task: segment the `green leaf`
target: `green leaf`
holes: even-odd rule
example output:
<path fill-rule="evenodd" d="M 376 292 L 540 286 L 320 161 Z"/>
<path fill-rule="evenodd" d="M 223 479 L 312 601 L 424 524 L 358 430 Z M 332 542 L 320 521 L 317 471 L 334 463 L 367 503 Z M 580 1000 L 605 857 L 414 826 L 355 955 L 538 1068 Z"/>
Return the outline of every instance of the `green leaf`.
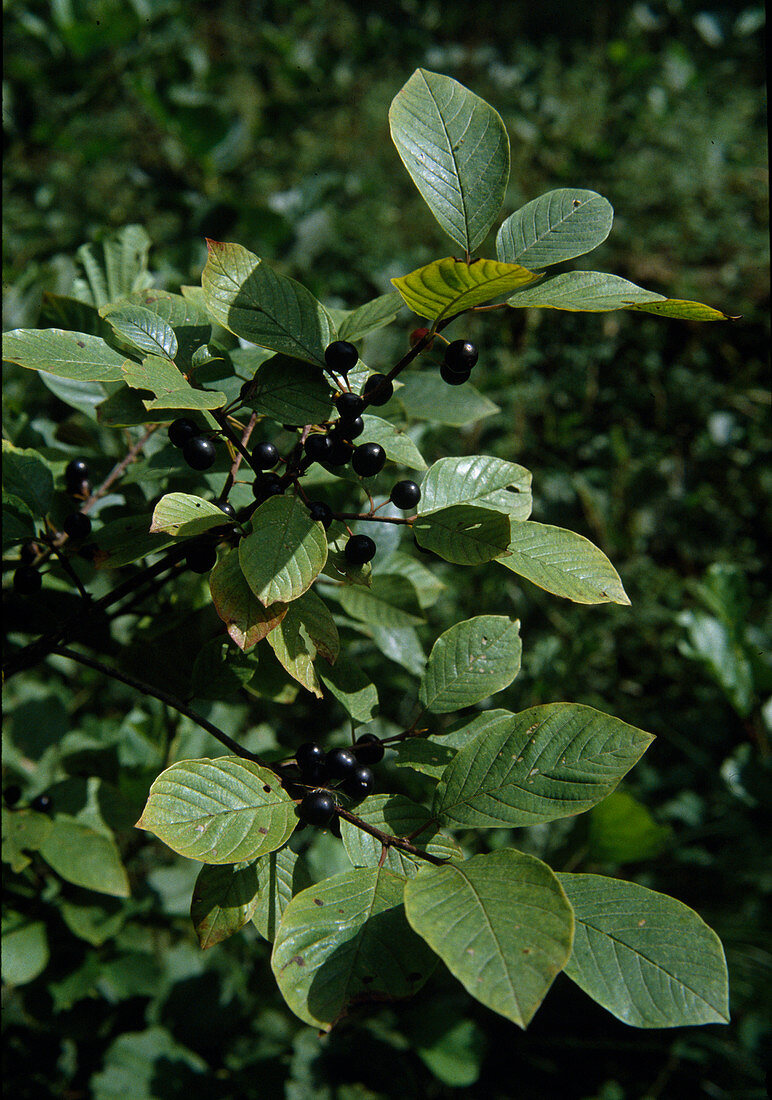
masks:
<path fill-rule="evenodd" d="M 61 377 L 82 381 L 123 381 L 122 368 L 131 361 L 114 350 L 99 337 L 83 333 L 51 328 L 40 330 L 17 329 L 3 334 L 3 359 L 29 369 L 49 372 Z"/>
<path fill-rule="evenodd" d="M 271 270 L 260 258 L 239 245 L 207 240 L 208 258 L 202 277 L 202 285 L 208 311 L 213 318 L 236 335 L 258 345 L 324 367 L 324 350 L 336 336 L 333 322 L 322 305 L 300 284 Z"/>
<path fill-rule="evenodd" d="M 456 387 L 448 387 L 436 371 L 408 374 L 394 399 L 401 402 L 408 416 L 415 419 L 422 419 L 454 427 L 460 427 L 494 414 L 500 411 L 499 407 L 485 397 L 468 382 Z"/>
<path fill-rule="evenodd" d="M 19 449 L 3 438 L 2 445 L 2 482 L 3 490 L 23 503 L 29 510 L 33 517 L 40 518 L 46 515 L 51 505 L 54 488 L 53 472 L 35 449 Z"/>
<path fill-rule="evenodd" d="M 36 527 L 32 514 L 28 506 L 16 496 L 3 490 L 2 497 L 2 545 L 3 549 L 34 536 Z"/>
<path fill-rule="evenodd" d="M 517 264 L 503 263 L 487 259 L 477 259 L 468 264 L 464 261 L 449 257 L 434 261 L 402 277 L 392 278 L 392 282 L 410 309 L 418 315 L 435 322 L 500 298 L 537 280 L 540 276 Z"/>
<path fill-rule="evenodd" d="M 401 297 L 392 290 L 351 311 L 341 311 L 343 316 L 338 326 L 338 338 L 352 342 L 360 339 L 364 336 L 391 323 L 402 310 L 403 304 Z"/>
<path fill-rule="evenodd" d="M 416 630 L 414 626 L 392 627 L 370 625 L 370 628 L 374 644 L 382 654 L 408 671 L 410 675 L 417 677 L 421 675 L 427 659 Z"/>
<path fill-rule="evenodd" d="M 591 861 L 607 861 L 615 863 L 624 863 L 655 858 L 665 850 L 672 837 L 672 830 L 667 826 L 659 825 L 653 818 L 648 809 L 627 792 L 616 790 L 590 811 L 588 842 L 589 854 Z"/>
<path fill-rule="evenodd" d="M 664 300 L 653 302 L 638 303 L 628 308 L 632 311 L 641 311 L 669 318 L 701 321 L 739 320 L 739 317 L 730 315 L 713 307 L 694 301 L 665 298 Z"/>
<path fill-rule="evenodd" d="M 101 245 L 104 262 L 104 267 L 95 256 L 96 245 L 83 244 L 76 252 L 77 259 L 84 268 L 88 282 L 76 280 L 76 296 L 92 302 L 97 308 L 121 298 L 136 290 L 149 286 L 152 281 L 147 269 L 151 240 L 141 225 L 127 225 L 108 235 Z"/>
<path fill-rule="evenodd" d="M 254 531 L 239 543 L 239 558 L 242 571 L 252 591 L 266 607 L 277 601 L 288 603 L 302 595 L 320 572 L 327 560 L 327 540 L 323 526 L 310 518 L 307 508 L 299 497 L 275 496 L 266 501 L 257 509 L 252 518 Z"/>
<path fill-rule="evenodd" d="M 501 226 L 496 236 L 496 252 L 499 260 L 508 263 L 519 263 L 536 270 L 569 260 L 592 251 L 608 237 L 613 221 L 613 208 L 607 200 L 593 191 L 569 188 L 550 191 L 533 200 L 508 217 Z"/>
<path fill-rule="evenodd" d="M 728 981 L 724 952 L 717 936 L 695 912 L 677 900 L 634 883 L 594 875 L 561 873 L 558 877 L 575 912 L 576 930 L 573 953 L 565 969 L 568 977 L 617 1018 L 630 1025 L 645 1028 L 657 1028 L 729 1022 Z"/>
<path fill-rule="evenodd" d="M 419 515 L 412 525 L 412 530 L 419 545 L 456 564 L 473 565 L 496 559 L 510 547 L 511 529 L 509 517 L 485 507 L 465 505 L 455 505 L 424 515 Z"/>
<path fill-rule="evenodd" d="M 333 666 L 318 669 L 319 679 L 330 692 L 341 704 L 355 723 L 366 723 L 371 721 L 378 711 L 379 704 L 377 688 L 360 669 L 359 665 L 340 656 Z"/>
<path fill-rule="evenodd" d="M 455 624 L 439 637 L 432 648 L 419 690 L 419 702 L 432 713 L 449 713 L 482 701 L 511 684 L 520 669 L 522 646 L 519 634 L 520 623 L 503 616 L 482 615 Z"/>
<path fill-rule="evenodd" d="M 71 932 L 79 938 L 95 946 L 100 946 L 116 936 L 120 931 L 130 914 L 128 907 L 120 900 L 105 897 L 100 899 L 98 904 L 79 904 L 66 898 L 60 898 L 58 902 L 59 910 L 63 920 Z"/>
<path fill-rule="evenodd" d="M 440 832 L 436 822 L 425 807 L 402 795 L 370 795 L 356 807 L 356 815 L 368 824 L 391 836 L 407 839 L 418 849 L 442 859 L 462 860 L 462 853 L 456 841 L 448 835 Z M 381 842 L 344 818 L 340 818 L 341 837 L 351 862 L 356 866 L 379 867 L 383 854 Z M 408 877 L 417 873 L 427 862 L 395 847 L 389 847 L 382 865 L 393 872 Z"/>
<path fill-rule="evenodd" d="M 212 326 L 203 304 L 182 295 L 152 288 L 134 291 L 121 300 L 119 307 L 135 305 L 148 309 L 173 330 L 178 346 L 178 350 L 176 359 L 178 366 L 186 368 L 191 365 L 193 353 L 212 339 Z M 110 307 L 106 308 L 102 313 L 110 312 Z M 201 287 L 195 289 L 201 292 Z"/>
<path fill-rule="evenodd" d="M 120 387 L 96 407 L 96 417 L 99 424 L 111 427 L 133 426 L 154 423 L 167 423 L 171 420 L 184 415 L 188 410 L 176 409 L 163 409 L 155 411 L 149 411 L 136 391 L 125 385 Z"/>
<path fill-rule="evenodd" d="M 502 850 L 440 867 L 424 868 L 405 885 L 405 908 L 411 925 L 428 943 L 474 998 L 525 1029 L 558 973 L 563 969 L 570 955 L 573 936 L 573 918 L 570 904 L 554 873 L 539 859 L 511 850 Z"/>
<path fill-rule="evenodd" d="M 404 741 L 396 743 L 391 747 L 396 750 L 397 758 L 393 763 L 398 767 L 406 767 L 435 779 L 439 779 L 447 766 L 456 754 L 455 749 L 424 738 L 410 737 Z"/>
<path fill-rule="evenodd" d="M 227 400 L 226 395 L 220 391 L 212 391 L 193 388 L 174 364 L 159 356 L 149 355 L 139 364 L 128 360 L 123 369 L 124 380 L 130 387 L 142 390 L 148 390 L 155 395 L 153 400 L 142 400 L 148 410 L 166 409 L 209 410 L 223 406 Z"/>
<path fill-rule="evenodd" d="M 401 627 L 406 625 L 419 624 L 424 621 L 415 589 L 410 581 L 405 577 L 388 574 L 380 574 L 373 576 L 371 587 L 353 586 L 340 588 L 335 594 L 345 612 L 353 618 L 372 626 Z"/>
<path fill-rule="evenodd" d="M 206 643 L 197 651 L 191 671 L 190 680 L 190 693 L 192 698 L 222 701 L 240 697 L 241 690 L 254 677 L 257 667 L 255 660 L 238 650 L 234 650 L 228 641 L 219 636 Z"/>
<path fill-rule="evenodd" d="M 52 820 L 45 814 L 26 809 L 10 811 L 3 805 L 2 810 L 2 861 L 9 864 L 13 872 L 18 873 L 30 864 L 31 858 L 24 853 L 39 849 L 52 827 Z"/>
<path fill-rule="evenodd" d="M 448 767 L 435 791 L 433 811 L 442 822 L 474 827 L 526 826 L 579 814 L 591 808 L 612 792 L 622 777 L 636 764 L 654 738 L 650 734 L 582 704 L 556 703 L 533 707 L 511 717 L 510 722 L 498 721 L 459 752 Z"/>
<path fill-rule="evenodd" d="M 379 575 L 391 574 L 406 577 L 412 584 L 416 592 L 420 608 L 424 610 L 434 605 L 446 587 L 444 583 L 438 579 L 434 572 L 415 558 L 396 550 L 391 556 Z"/>
<path fill-rule="evenodd" d="M 506 554 L 496 559 L 498 563 L 549 592 L 583 604 L 611 602 L 630 606 L 630 601 L 612 564 L 601 550 L 582 536 L 564 529 L 531 521 L 511 524 L 511 537 Z"/>
<path fill-rule="evenodd" d="M 391 136 L 408 172 L 442 228 L 465 252 L 471 252 L 484 240 L 497 218 L 509 178 L 509 142 L 505 127 L 498 113 L 482 99 L 451 78 L 418 68 L 393 100 L 389 112 Z"/>
<path fill-rule="evenodd" d="M 304 860 L 289 848 L 289 846 L 261 857 L 255 862 L 258 878 L 258 893 L 257 906 L 251 920 L 261 936 L 272 942 L 275 938 L 276 929 L 287 906 L 293 896 L 311 885 L 311 878 Z"/>
<path fill-rule="evenodd" d="M 152 833 L 178 854 L 210 864 L 232 864 L 252 859 L 281 847 L 289 838 L 297 823 L 294 804 L 282 788 L 277 776 L 268 769 L 238 757 L 221 757 L 214 760 L 204 759 L 180 761 L 163 771 L 152 784 L 144 811 L 136 826 Z"/>
<path fill-rule="evenodd" d="M 278 626 L 268 634 L 267 639 L 278 660 L 292 677 L 318 698 L 322 698 L 322 692 L 313 662 L 318 654 L 331 664 L 337 659 L 340 648 L 340 641 L 336 625 L 328 608 L 315 592 L 309 591 L 290 603 Z"/>
<path fill-rule="evenodd" d="M 2 935 L 2 982 L 11 987 L 25 985 L 32 981 L 44 971 L 48 963 L 50 955 L 47 939 L 46 928 L 44 921 L 36 921 L 12 930 Z"/>
<path fill-rule="evenodd" d="M 156 505 L 153 514 L 150 533 L 159 533 L 177 537 L 192 537 L 211 529 L 229 524 L 230 520 L 216 504 L 193 495 L 182 493 L 171 493 L 163 496 Z"/>
<path fill-rule="evenodd" d="M 284 356 L 274 356 L 259 367 L 249 388 L 246 402 L 247 406 L 280 422 L 299 426 L 321 423 L 332 416 L 332 404 L 329 382 L 318 369 L 302 361 Z"/>
<path fill-rule="evenodd" d="M 116 334 L 128 343 L 146 355 L 159 356 L 169 361 L 173 361 L 178 353 L 178 343 L 173 328 L 154 312 L 140 305 L 127 305 L 123 303 L 114 306 L 104 307 L 99 314 L 106 319 Z"/>
<path fill-rule="evenodd" d="M 199 946 L 204 950 L 223 941 L 235 933 L 251 919 L 258 903 L 258 878 L 256 861 L 223 866 L 203 865 L 198 875 L 191 900 L 190 914 L 199 942 Z"/>
<path fill-rule="evenodd" d="M 328 1031 L 351 1005 L 373 1001 L 380 1002 L 409 996 L 424 984 L 436 964 L 433 956 L 407 923 L 402 902 L 405 879 L 385 869 L 369 868 L 340 873 L 295 895 L 285 910 L 278 928 L 271 963 L 280 991 L 292 1011 L 303 1021 Z"/>
<path fill-rule="evenodd" d="M 407 434 L 388 421 L 374 415 L 364 414 L 362 418 L 364 423 L 364 431 L 356 441 L 357 445 L 366 442 L 373 442 L 378 444 L 383 448 L 388 459 L 400 465 L 411 469 L 420 470 L 426 468 L 426 464 L 417 447 Z"/>
<path fill-rule="evenodd" d="M 510 306 L 518 308 L 552 308 L 573 311 L 605 312 L 653 302 L 665 302 L 664 296 L 648 291 L 616 275 L 590 271 L 572 271 L 550 277 L 533 287 L 528 287 L 518 292 L 507 301 Z"/>
<path fill-rule="evenodd" d="M 454 505 L 468 504 L 508 514 L 513 521 L 527 521 L 532 509 L 531 473 L 522 466 L 494 457 L 482 455 L 473 455 L 457 458 L 451 457 L 438 460 L 429 469 L 421 486 L 421 499 L 418 510 L 421 516 Z"/>
<path fill-rule="evenodd" d="M 119 568 L 174 544 L 174 537 L 169 535 L 153 534 L 149 532 L 149 517 L 141 515 L 124 517 L 108 522 L 94 533 L 92 540 L 98 548 L 94 561 L 97 568 Z"/>
<path fill-rule="evenodd" d="M 258 601 L 247 582 L 241 568 L 238 549 L 227 549 L 220 556 L 209 577 L 211 595 L 217 613 L 226 625 L 228 633 L 235 643 L 244 651 L 250 650 L 263 638 L 278 626 L 287 611 L 287 604 L 278 602 L 266 607 Z"/>
<path fill-rule="evenodd" d="M 59 816 L 53 822 L 53 826 L 40 846 L 39 853 L 62 878 L 75 885 L 116 897 L 128 897 L 130 893 L 129 881 L 117 847 L 112 838 L 80 823 Z"/>

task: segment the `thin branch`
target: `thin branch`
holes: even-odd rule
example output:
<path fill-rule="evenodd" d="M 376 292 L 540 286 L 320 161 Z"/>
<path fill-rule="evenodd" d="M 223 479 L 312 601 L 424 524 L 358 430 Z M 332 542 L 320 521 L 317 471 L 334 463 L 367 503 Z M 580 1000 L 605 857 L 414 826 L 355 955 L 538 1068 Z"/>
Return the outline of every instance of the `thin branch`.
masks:
<path fill-rule="evenodd" d="M 410 525 L 416 517 L 393 517 L 377 516 L 371 513 L 337 512 L 333 512 L 334 518 L 343 520 L 349 519 L 390 523 L 401 525 Z"/>
<path fill-rule="evenodd" d="M 236 435 L 228 422 L 228 418 L 224 415 L 221 410 L 213 410 L 212 415 L 217 422 L 223 433 L 236 450 L 257 475 L 261 472 L 254 463 L 252 458 L 241 441 Z"/>
<path fill-rule="evenodd" d="M 246 451 L 239 450 L 234 459 L 229 473 L 222 491 L 220 495 L 222 499 L 226 499 L 236 479 L 237 474 Z M 245 449 L 254 428 L 257 422 L 258 416 L 257 412 L 253 411 L 247 424 L 244 428 L 241 439 L 241 446 Z"/>
<path fill-rule="evenodd" d="M 448 860 L 433 855 L 416 847 L 407 839 L 390 835 L 365 821 L 346 809 L 337 806 L 336 812 L 338 816 L 343 818 L 380 842 L 386 848 L 395 848 L 417 858 L 422 859 L 436 865 L 444 865 Z"/>
<path fill-rule="evenodd" d="M 122 460 L 116 464 L 102 483 L 90 495 L 86 500 L 80 511 L 86 513 L 91 509 L 98 499 L 105 495 L 113 484 L 138 457 L 151 435 L 157 430 L 160 425 L 156 424 L 150 426 L 143 435 L 129 450 Z"/>

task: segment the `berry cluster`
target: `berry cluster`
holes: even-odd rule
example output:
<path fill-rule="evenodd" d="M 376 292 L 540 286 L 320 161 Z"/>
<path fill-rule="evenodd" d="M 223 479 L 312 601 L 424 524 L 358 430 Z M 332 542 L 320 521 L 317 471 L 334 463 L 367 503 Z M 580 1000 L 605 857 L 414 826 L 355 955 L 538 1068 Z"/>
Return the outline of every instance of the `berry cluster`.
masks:
<path fill-rule="evenodd" d="M 216 455 L 216 449 L 212 440 L 202 434 L 197 424 L 188 418 L 178 418 L 168 427 L 168 437 L 173 446 L 182 450 L 182 454 L 185 461 L 192 469 L 199 471 L 205 471 L 213 465 Z"/>
<path fill-rule="evenodd" d="M 295 759 L 303 784 L 320 788 L 305 795 L 299 804 L 298 814 L 302 821 L 321 828 L 329 826 L 336 811 L 336 801 L 331 787 L 336 787 L 353 802 L 358 802 L 371 793 L 374 783 L 374 777 L 370 765 L 378 763 L 384 757 L 384 746 L 375 734 L 363 734 L 350 749 L 336 748 L 327 752 L 316 742 L 306 742 L 297 749 Z"/>

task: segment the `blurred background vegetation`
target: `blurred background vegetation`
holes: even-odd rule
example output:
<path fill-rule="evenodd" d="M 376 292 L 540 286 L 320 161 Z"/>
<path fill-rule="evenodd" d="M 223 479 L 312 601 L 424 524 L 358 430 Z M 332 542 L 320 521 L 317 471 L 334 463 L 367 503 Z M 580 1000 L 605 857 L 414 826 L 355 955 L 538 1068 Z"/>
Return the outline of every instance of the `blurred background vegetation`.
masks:
<path fill-rule="evenodd" d="M 196 868 L 130 829 L 153 774 L 175 756 L 218 754 L 212 743 L 184 720 L 171 732 L 164 710 L 86 671 L 73 683 L 56 662 L 9 685 L 4 783 L 21 783 L 25 799 L 51 789 L 59 806 L 115 827 L 132 881 L 132 899 L 119 901 L 76 888 L 37 863 L 12 891 L 40 929 L 38 956 L 4 988 L 6 1078 L 18 1098 L 316 1097 L 345 1100 L 459 1095 L 614 1100 L 643 1097 L 762 1098 L 770 1050 L 769 841 L 762 812 L 769 795 L 770 623 L 765 598 L 764 502 L 769 502 L 767 138 L 764 100 L 763 9 L 756 5 L 659 0 L 650 3 L 400 2 L 364 6 L 345 0 L 201 3 L 190 0 L 5 0 L 4 145 L 4 329 L 53 323 L 42 311 L 43 291 L 70 292 L 75 248 L 129 222 L 142 224 L 155 244 L 150 264 L 166 289 L 199 282 L 207 236 L 241 243 L 305 284 L 328 305 L 354 306 L 389 288 L 389 278 L 452 250 L 407 177 L 388 137 L 388 103 L 417 65 L 454 76 L 497 107 L 508 126 L 514 157 L 506 213 L 554 186 L 591 187 L 609 198 L 617 211 L 612 235 L 586 266 L 616 272 L 668 296 L 701 299 L 743 319 L 732 324 L 697 325 L 634 314 L 580 315 L 520 310 L 465 327 L 482 349 L 475 383 L 502 411 L 469 429 L 427 428 L 423 454 L 492 453 L 534 470 L 535 518 L 585 533 L 613 558 L 633 602 L 633 608 L 572 606 L 486 567 L 466 574 L 432 563 L 447 587 L 422 634 L 427 644 L 452 621 L 486 610 L 522 618 L 524 668 L 502 702 L 515 709 L 562 698 L 597 706 L 659 736 L 618 795 L 579 821 L 524 831 L 493 831 L 482 842 L 526 847 L 559 869 L 602 870 L 670 893 L 697 909 L 725 942 L 731 977 L 733 1024 L 672 1032 L 627 1030 L 560 978 L 526 1034 L 467 999 L 449 977 L 437 977 L 412 1004 L 366 1009 L 321 1041 L 283 1008 L 270 974 L 267 945 L 249 931 L 202 955 L 186 915 Z M 22 447 L 51 443 L 108 450 L 118 444 L 31 375 L 6 371 L 6 434 Z M 339 710 L 298 697 L 292 707 L 240 699 L 209 706 L 251 746 L 280 746 L 341 726 Z M 384 723 L 404 721 L 415 687 L 405 670 L 363 646 L 360 659 L 381 690 Z M 407 347 L 408 317 L 366 341 L 364 358 L 373 369 L 388 365 Z M 311 854 L 319 875 L 336 871 L 337 847 L 322 840 Z M 118 799 L 99 810 L 88 802 L 95 778 Z M 154 643 L 168 655 L 174 644 L 167 633 Z"/>

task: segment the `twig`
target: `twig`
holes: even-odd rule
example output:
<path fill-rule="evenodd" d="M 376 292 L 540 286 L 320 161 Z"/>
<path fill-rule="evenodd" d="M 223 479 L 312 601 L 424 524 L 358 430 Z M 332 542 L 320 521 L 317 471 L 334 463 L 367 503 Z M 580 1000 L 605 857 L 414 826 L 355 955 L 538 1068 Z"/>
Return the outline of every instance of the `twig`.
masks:
<path fill-rule="evenodd" d="M 155 424 L 149 427 L 144 434 L 129 450 L 122 460 L 116 464 L 98 488 L 93 491 L 79 510 L 85 513 L 91 509 L 98 499 L 105 495 L 113 484 L 137 458 L 147 441 L 160 425 Z"/>
<path fill-rule="evenodd" d="M 444 865 L 448 860 L 433 855 L 416 847 L 407 839 L 389 835 L 376 827 L 370 824 L 348 810 L 338 807 L 335 812 L 341 817 L 376 839 L 386 848 L 395 848 L 417 858 L 425 860 L 435 865 Z M 422 826 L 422 831 L 426 826 Z"/>
<path fill-rule="evenodd" d="M 224 486 L 220 495 L 221 499 L 226 499 L 236 479 L 237 474 L 244 456 L 245 451 L 239 450 L 234 459 L 229 473 Z M 245 449 L 258 418 L 257 412 L 252 412 L 249 420 L 243 431 L 241 439 L 241 445 Z"/>

